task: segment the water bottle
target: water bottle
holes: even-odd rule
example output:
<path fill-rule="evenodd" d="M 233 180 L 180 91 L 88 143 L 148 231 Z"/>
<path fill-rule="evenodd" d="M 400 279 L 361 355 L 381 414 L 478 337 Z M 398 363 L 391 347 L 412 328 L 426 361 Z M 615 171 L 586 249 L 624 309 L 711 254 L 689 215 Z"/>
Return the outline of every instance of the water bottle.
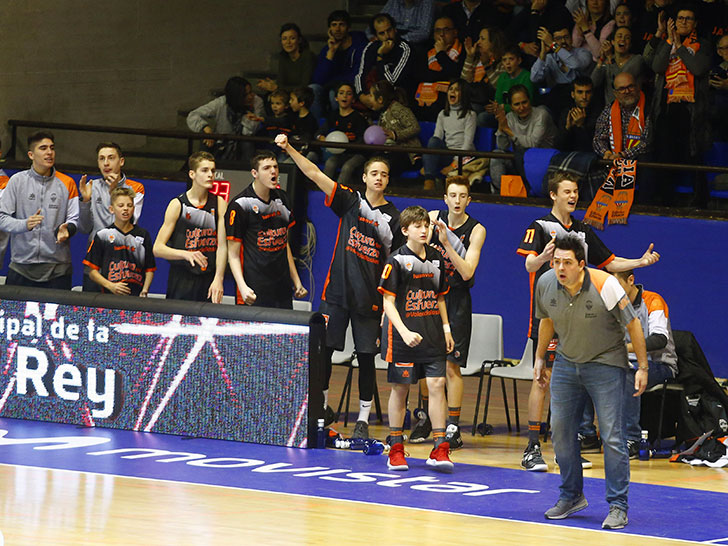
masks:
<path fill-rule="evenodd" d="M 649 460 L 650 456 L 650 447 L 648 437 L 648 430 L 641 430 L 641 438 L 639 448 L 639 455 L 638 453 L 639 460 L 645 461 Z"/>
<path fill-rule="evenodd" d="M 369 442 L 364 450 L 365 455 L 373 456 L 383 454 L 385 447 L 383 443 L 375 440 Z"/>
<path fill-rule="evenodd" d="M 352 438 L 348 440 L 349 442 L 349 449 L 362 451 L 366 449 L 368 444 L 373 440 L 366 438 Z"/>
<path fill-rule="evenodd" d="M 320 449 L 324 449 L 326 444 L 326 430 L 324 424 L 325 423 L 324 419 L 318 419 L 317 425 L 317 429 L 316 448 Z"/>

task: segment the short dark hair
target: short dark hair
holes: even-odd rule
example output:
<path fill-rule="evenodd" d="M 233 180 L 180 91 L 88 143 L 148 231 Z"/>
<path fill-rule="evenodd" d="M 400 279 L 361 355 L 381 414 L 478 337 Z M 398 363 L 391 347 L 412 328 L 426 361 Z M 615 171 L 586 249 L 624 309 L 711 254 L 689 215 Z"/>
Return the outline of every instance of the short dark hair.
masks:
<path fill-rule="evenodd" d="M 522 60 L 523 58 L 523 53 L 518 45 L 510 45 L 503 50 L 503 55 L 507 54 L 511 54 Z"/>
<path fill-rule="evenodd" d="M 277 161 L 277 157 L 272 151 L 266 150 L 261 150 L 256 153 L 251 160 L 251 169 L 257 170 L 261 162 L 267 159 L 271 159 Z"/>
<path fill-rule="evenodd" d="M 345 23 L 349 28 L 351 25 L 351 18 L 349 13 L 345 10 L 333 10 L 329 15 L 327 21 L 327 26 L 330 26 L 332 22 L 336 21 L 340 21 Z"/>
<path fill-rule="evenodd" d="M 559 186 L 563 181 L 570 181 L 578 185 L 578 177 L 573 174 L 563 170 L 557 170 L 550 175 L 548 179 L 548 186 L 547 188 L 550 194 L 551 193 L 557 194 Z"/>
<path fill-rule="evenodd" d="M 106 148 L 112 148 L 116 150 L 119 157 L 125 157 L 119 144 L 111 141 L 107 141 L 105 142 L 101 142 L 97 145 L 96 150 L 97 156 L 101 149 Z"/>
<path fill-rule="evenodd" d="M 204 151 L 199 151 L 192 154 L 188 159 L 188 165 L 190 170 L 196 171 L 202 161 L 208 161 L 215 162 L 215 158 L 211 153 Z"/>
<path fill-rule="evenodd" d="M 572 81 L 572 90 L 576 90 L 576 86 L 589 86 L 593 87 L 593 81 L 589 76 L 579 75 Z"/>
<path fill-rule="evenodd" d="M 411 225 L 418 222 L 425 222 L 429 226 L 430 220 L 427 210 L 417 204 L 406 208 L 400 215 L 400 225 L 402 230 L 406 229 Z"/>
<path fill-rule="evenodd" d="M 561 237 L 557 237 L 555 241 L 555 249 L 564 250 L 569 251 L 569 250 L 573 251 L 577 262 L 581 262 L 586 260 L 585 255 L 585 250 L 583 242 L 580 239 L 573 235 L 566 235 Z"/>
<path fill-rule="evenodd" d="M 246 93 L 246 88 L 252 87 L 249 81 L 242 77 L 238 76 L 233 76 L 227 80 L 224 92 L 226 99 L 226 104 L 237 114 L 243 113 L 248 109 L 245 103 Z"/>
<path fill-rule="evenodd" d="M 363 171 L 366 174 L 369 168 L 373 163 L 378 162 L 385 164 L 387 166 L 388 172 L 391 171 L 390 163 L 385 157 L 381 156 L 373 156 L 364 164 Z"/>
<path fill-rule="evenodd" d="M 288 106 L 288 101 L 290 97 L 289 92 L 281 88 L 278 88 L 269 94 L 268 98 L 269 102 L 274 98 L 278 98 L 282 99 L 285 105 Z"/>
<path fill-rule="evenodd" d="M 615 276 L 621 279 L 626 282 L 630 276 L 634 275 L 634 270 L 632 269 L 628 269 L 630 270 L 615 272 L 614 275 Z"/>
<path fill-rule="evenodd" d="M 348 82 L 341 82 L 336 85 L 335 89 L 335 93 L 338 94 L 339 90 L 343 87 L 345 86 L 349 87 L 355 94 L 355 88 L 353 84 Z"/>
<path fill-rule="evenodd" d="M 378 13 L 373 16 L 370 21 L 369 25 L 371 33 L 376 36 L 376 31 L 374 26 L 375 24 L 385 20 L 389 22 L 392 28 L 396 29 L 396 21 L 387 13 Z"/>
<path fill-rule="evenodd" d="M 508 92 L 509 104 L 512 103 L 513 97 L 516 93 L 523 93 L 528 99 L 530 101 L 532 100 L 528 88 L 521 84 L 516 84 L 511 87 Z"/>
<path fill-rule="evenodd" d="M 37 131 L 29 136 L 27 140 L 28 150 L 32 150 L 35 145 L 39 142 L 45 139 L 50 139 L 55 144 L 55 138 L 52 132 L 48 131 Z"/>
<path fill-rule="evenodd" d="M 305 86 L 295 88 L 291 91 L 291 95 L 295 96 L 299 102 L 302 102 L 306 108 L 309 108 L 313 102 L 314 98 L 314 93 L 312 88 Z"/>

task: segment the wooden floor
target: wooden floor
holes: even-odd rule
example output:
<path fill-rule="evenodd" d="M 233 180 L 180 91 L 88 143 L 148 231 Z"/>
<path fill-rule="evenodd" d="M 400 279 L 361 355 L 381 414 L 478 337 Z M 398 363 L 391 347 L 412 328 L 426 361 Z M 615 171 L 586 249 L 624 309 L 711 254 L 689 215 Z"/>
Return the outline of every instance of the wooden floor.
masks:
<path fill-rule="evenodd" d="M 141 544 L 145 546 L 175 544 L 314 544 L 560 544 L 667 544 L 673 541 L 532 523 L 526 523 L 292 495 L 27 467 L 0 465 L 0 527 L 7 545 Z M 495 391 L 489 419 L 495 426 L 495 435 L 485 437 L 464 435 L 466 447 L 452 454 L 454 462 L 513 468 L 519 468 L 526 434 L 507 433 L 501 396 Z M 728 493 L 728 471 L 709 469 L 697 469 L 663 460 L 632 463 L 632 481 Z M 474 407 L 477 379 L 467 379 L 462 424 L 469 428 Z M 525 407 L 530 384 L 525 382 L 519 386 L 522 423 L 526 423 Z M 586 476 L 603 477 L 602 455 L 594 455 L 594 469 L 585 471 Z M 426 444 L 407 446 L 413 457 L 426 457 L 431 447 Z M 337 368 L 330 392 L 340 393 L 344 373 Z M 387 434 L 386 429 L 372 423 L 371 435 L 382 438 Z M 543 444 L 545 458 L 554 472 L 551 445 Z M 383 386 L 380 390 L 386 408 L 387 389 Z M 386 383 L 383 372 L 378 373 L 380 385 Z M 340 428 L 344 434 L 351 433 L 352 423 L 347 429 Z"/>

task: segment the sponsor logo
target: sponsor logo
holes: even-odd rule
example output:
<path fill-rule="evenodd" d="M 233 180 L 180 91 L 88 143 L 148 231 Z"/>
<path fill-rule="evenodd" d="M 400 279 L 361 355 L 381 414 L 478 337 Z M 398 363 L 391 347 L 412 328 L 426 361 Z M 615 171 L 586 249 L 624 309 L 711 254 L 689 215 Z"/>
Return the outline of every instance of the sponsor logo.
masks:
<path fill-rule="evenodd" d="M 591 300 L 587 300 L 585 303 L 585 306 L 587 310 L 591 310 L 593 307 L 593 303 Z"/>
<path fill-rule="evenodd" d="M 405 268 L 409 271 L 411 272 L 413 269 L 413 262 L 406 262 L 405 264 Z"/>

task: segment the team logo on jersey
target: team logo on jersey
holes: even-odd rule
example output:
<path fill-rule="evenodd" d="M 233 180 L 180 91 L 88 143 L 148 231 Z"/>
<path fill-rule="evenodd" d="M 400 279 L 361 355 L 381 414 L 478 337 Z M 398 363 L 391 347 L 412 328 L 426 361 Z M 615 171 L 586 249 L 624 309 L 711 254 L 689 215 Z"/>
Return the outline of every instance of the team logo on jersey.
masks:
<path fill-rule="evenodd" d="M 109 242 L 114 242 L 115 238 L 116 237 L 112 234 L 109 234 Z"/>
<path fill-rule="evenodd" d="M 557 233 L 555 229 L 552 229 L 550 232 L 550 234 L 552 238 L 556 236 Z"/>
<path fill-rule="evenodd" d="M 36 195 L 33 193 L 31 193 L 28 198 L 29 200 L 34 201 L 36 199 Z"/>
<path fill-rule="evenodd" d="M 413 269 L 413 262 L 409 261 L 407 262 L 405 262 L 405 268 L 409 271 L 411 272 Z"/>
<path fill-rule="evenodd" d="M 185 213 L 185 218 L 188 220 L 192 219 L 191 218 L 191 214 L 188 212 Z"/>
<path fill-rule="evenodd" d="M 253 212 L 257 214 L 259 213 L 259 207 L 255 204 L 253 204 L 252 207 Z"/>
<path fill-rule="evenodd" d="M 593 303 L 591 300 L 587 300 L 585 303 L 585 306 L 587 310 L 591 310 L 593 307 Z"/>
<path fill-rule="evenodd" d="M 549 305 L 552 307 L 556 307 L 557 305 L 557 300 L 554 298 L 553 297 L 550 301 Z"/>
<path fill-rule="evenodd" d="M 459 358 L 461 355 L 460 351 L 457 350 L 454 352 L 454 356 L 457 358 Z"/>
<path fill-rule="evenodd" d="M 440 266 L 440 260 L 433 260 L 432 262 L 435 268 L 439 268 Z"/>

